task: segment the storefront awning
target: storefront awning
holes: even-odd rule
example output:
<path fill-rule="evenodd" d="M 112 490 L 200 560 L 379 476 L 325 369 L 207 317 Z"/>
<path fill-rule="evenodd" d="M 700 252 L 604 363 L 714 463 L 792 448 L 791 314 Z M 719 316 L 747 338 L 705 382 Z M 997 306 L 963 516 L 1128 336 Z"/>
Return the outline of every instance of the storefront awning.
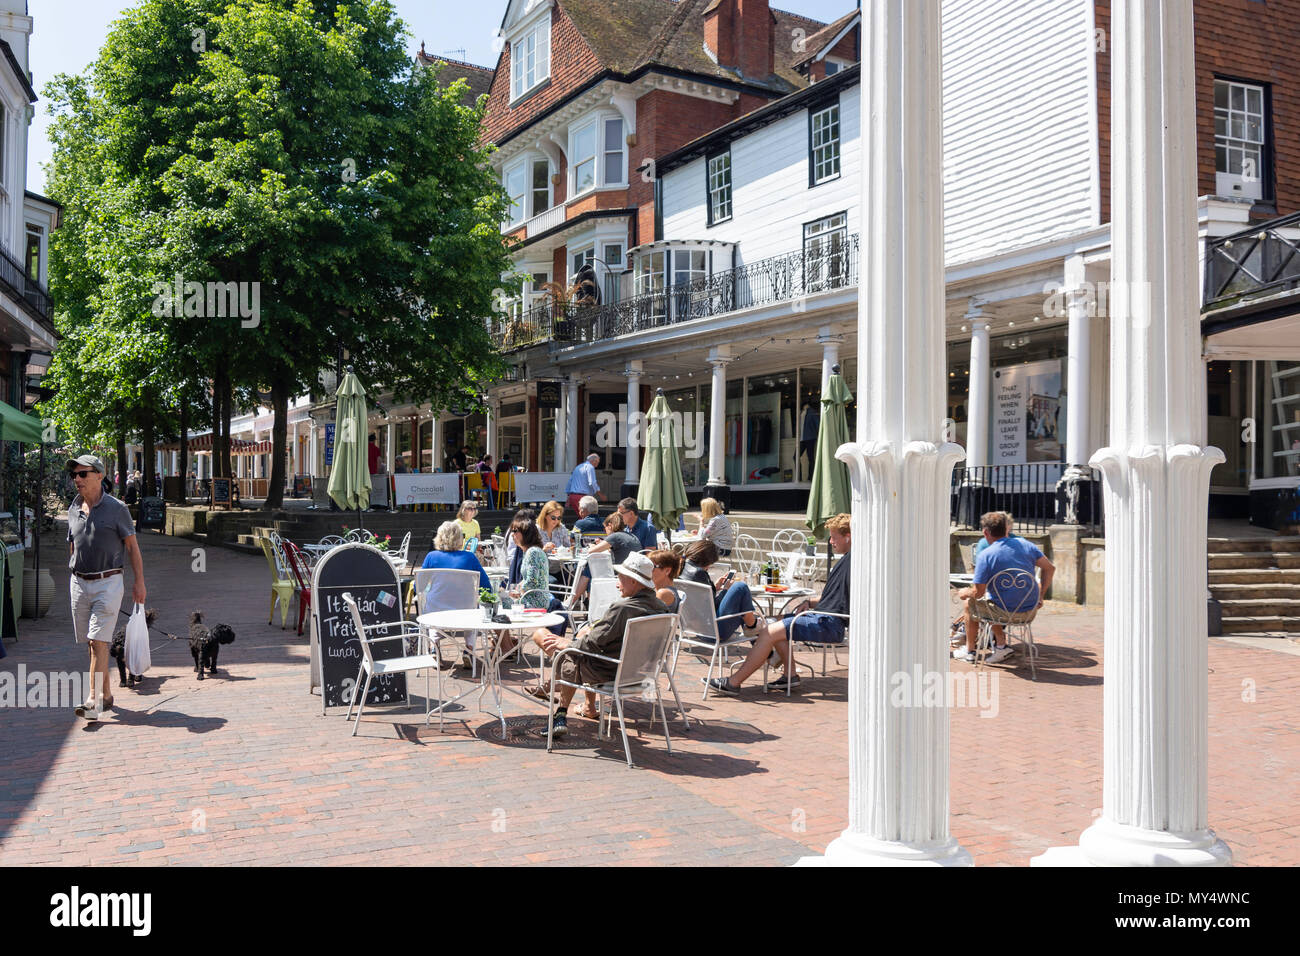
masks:
<path fill-rule="evenodd" d="M 42 425 L 41 420 L 26 414 L 0 400 L 0 440 L 39 444 L 42 439 Z"/>

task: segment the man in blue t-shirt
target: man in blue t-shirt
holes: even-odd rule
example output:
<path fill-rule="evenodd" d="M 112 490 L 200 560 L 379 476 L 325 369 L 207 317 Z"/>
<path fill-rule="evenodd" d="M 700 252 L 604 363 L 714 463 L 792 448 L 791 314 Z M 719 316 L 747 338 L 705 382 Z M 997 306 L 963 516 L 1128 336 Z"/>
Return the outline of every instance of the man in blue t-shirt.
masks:
<path fill-rule="evenodd" d="M 1042 606 L 1042 594 L 1050 587 L 1055 567 L 1037 547 L 1024 538 L 1009 536 L 1009 520 L 1003 512 L 990 512 L 981 517 L 981 529 L 989 546 L 980 552 L 976 560 L 972 587 L 963 589 L 956 595 L 965 603 L 965 622 L 966 644 L 953 651 L 954 660 L 974 662 L 977 633 L 976 608 L 981 603 L 1014 614 L 1031 612 Z M 1012 649 L 1006 644 L 1005 627 L 994 624 L 995 648 L 986 661 L 996 664 L 1011 655 Z M 1034 577 L 1035 568 L 1042 571 L 1041 589 Z M 1028 577 L 1002 573 L 1024 571 Z"/>

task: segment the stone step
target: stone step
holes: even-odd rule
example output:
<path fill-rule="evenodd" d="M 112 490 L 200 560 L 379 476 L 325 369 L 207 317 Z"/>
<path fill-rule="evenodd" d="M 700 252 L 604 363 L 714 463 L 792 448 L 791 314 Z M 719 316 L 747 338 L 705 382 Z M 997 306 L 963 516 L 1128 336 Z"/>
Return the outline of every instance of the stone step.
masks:
<path fill-rule="evenodd" d="M 1245 538 L 1207 538 L 1207 549 L 1211 554 L 1222 553 L 1279 552 L 1300 553 L 1300 537 L 1288 536 L 1277 536 L 1273 537 Z"/>
<path fill-rule="evenodd" d="M 1300 597 L 1288 599 L 1282 598 L 1261 598 L 1220 600 L 1224 617 L 1292 617 L 1300 619 Z"/>
<path fill-rule="evenodd" d="M 1227 552 L 1208 555 L 1209 568 L 1213 570 L 1230 569 L 1267 569 L 1271 568 L 1290 569 L 1300 569 L 1300 554 L 1281 552 L 1277 553 L 1259 552 L 1244 553 L 1240 552 Z"/>
<path fill-rule="evenodd" d="M 1222 621 L 1224 634 L 1236 634 L 1270 632 L 1295 633 L 1300 633 L 1300 617 L 1274 616 L 1248 617 L 1235 616 L 1231 617 L 1225 616 Z"/>
<path fill-rule="evenodd" d="M 1237 584 L 1279 584 L 1300 585 L 1300 569 L 1256 568 L 1242 568 L 1238 569 L 1209 569 L 1209 583 L 1212 588 L 1222 585 Z"/>
<path fill-rule="evenodd" d="M 1274 584 L 1242 583 L 1225 584 L 1210 582 L 1210 591 L 1222 602 L 1270 599 L 1300 599 L 1300 587 L 1283 583 Z"/>

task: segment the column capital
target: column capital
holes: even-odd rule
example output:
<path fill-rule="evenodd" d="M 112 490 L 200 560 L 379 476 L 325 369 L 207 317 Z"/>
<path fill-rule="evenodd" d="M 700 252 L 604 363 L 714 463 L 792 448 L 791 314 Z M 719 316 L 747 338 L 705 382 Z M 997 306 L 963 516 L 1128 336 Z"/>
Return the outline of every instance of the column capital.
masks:
<path fill-rule="evenodd" d="M 644 363 L 640 360 L 628 360 L 622 374 L 630 379 L 633 378 L 640 378 L 644 373 Z"/>
<path fill-rule="evenodd" d="M 973 331 L 988 332 L 994 317 L 984 300 L 973 296 L 968 302 L 968 306 L 963 318 Z"/>
<path fill-rule="evenodd" d="M 732 349 L 728 346 L 717 346 L 709 350 L 707 357 L 709 364 L 715 367 L 724 366 L 729 363 L 732 358 Z"/>

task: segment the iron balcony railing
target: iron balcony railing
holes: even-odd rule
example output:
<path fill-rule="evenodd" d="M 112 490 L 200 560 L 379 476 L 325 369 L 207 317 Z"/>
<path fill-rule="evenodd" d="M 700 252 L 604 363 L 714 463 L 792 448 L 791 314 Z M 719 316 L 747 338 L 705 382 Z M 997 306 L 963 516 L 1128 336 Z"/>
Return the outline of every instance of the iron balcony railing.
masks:
<path fill-rule="evenodd" d="M 812 252 L 801 251 L 761 260 L 684 283 L 632 296 L 619 302 L 600 304 L 549 303 L 494 320 L 490 327 L 497 347 L 504 353 L 547 342 L 560 346 L 601 341 L 637 332 L 785 301 L 793 302 L 810 295 L 855 286 L 858 281 L 859 238 L 855 233 L 838 242 L 829 242 Z"/>
<path fill-rule="evenodd" d="M 1088 536 L 1104 537 L 1103 488 L 1101 472 L 1091 469 L 1092 481 L 1079 484 L 1077 500 L 1072 502 L 1058 485 L 1063 465 L 1051 463 L 1024 463 L 971 467 L 959 465 L 953 471 L 950 490 L 950 521 L 955 528 L 979 531 L 981 515 L 990 511 L 1005 511 L 1011 515 L 1016 533 L 1044 534 L 1054 524 L 1075 524 L 1083 526 Z"/>
<path fill-rule="evenodd" d="M 1203 310 L 1209 310 L 1235 301 L 1241 298 L 1271 291 L 1286 291 L 1300 286 L 1300 241 L 1282 235 L 1283 230 L 1295 231 L 1300 228 L 1300 213 L 1295 213 L 1222 237 L 1207 241 Z"/>
<path fill-rule="evenodd" d="M 0 287 L 4 287 L 32 316 L 52 330 L 51 301 L 48 293 L 40 283 L 28 273 L 24 265 L 2 247 L 0 247 Z"/>

